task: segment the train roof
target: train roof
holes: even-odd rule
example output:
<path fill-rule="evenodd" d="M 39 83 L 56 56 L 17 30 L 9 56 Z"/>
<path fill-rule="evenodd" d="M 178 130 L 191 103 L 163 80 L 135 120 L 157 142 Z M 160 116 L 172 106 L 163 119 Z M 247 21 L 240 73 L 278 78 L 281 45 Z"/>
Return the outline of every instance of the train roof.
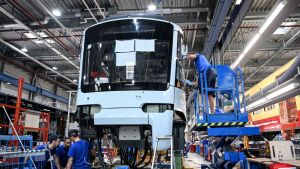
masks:
<path fill-rule="evenodd" d="M 101 22 L 112 21 L 110 20 L 124 19 L 129 18 L 127 19 L 133 18 L 140 17 L 138 18 L 152 19 L 156 19 L 165 21 L 169 22 L 171 21 L 169 21 L 164 17 L 160 15 L 153 15 L 137 14 L 134 14 L 130 15 L 121 15 L 111 16 L 107 17 L 100 21 Z"/>
<path fill-rule="evenodd" d="M 161 21 L 169 23 L 173 25 L 175 30 L 176 29 L 182 33 L 182 29 L 176 24 L 168 20 L 164 17 L 160 15 L 155 15 L 139 14 L 132 14 L 130 15 L 120 15 L 110 16 L 103 19 L 100 22 L 90 26 L 88 28 L 87 27 L 85 31 L 89 29 L 90 28 L 103 23 L 111 21 L 126 19 L 137 18 L 149 19 Z"/>

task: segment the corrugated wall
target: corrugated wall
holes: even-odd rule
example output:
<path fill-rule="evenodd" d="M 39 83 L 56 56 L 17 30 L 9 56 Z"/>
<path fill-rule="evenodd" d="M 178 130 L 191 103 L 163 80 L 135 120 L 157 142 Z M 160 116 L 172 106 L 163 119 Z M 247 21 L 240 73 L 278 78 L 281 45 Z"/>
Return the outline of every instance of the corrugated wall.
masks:
<path fill-rule="evenodd" d="M 13 65 L 9 64 L 5 64 L 4 66 L 3 73 L 4 73 L 17 79 L 20 77 L 23 77 L 26 83 L 30 83 L 32 77 L 29 73 L 25 72 L 21 69 Z M 51 106 L 55 106 L 59 109 L 66 111 L 68 105 L 64 103 L 57 101 L 57 103 L 56 104 L 52 103 L 55 101 L 53 99 L 43 96 L 39 95 L 35 95 L 34 99 L 33 101 L 41 104 Z M 15 86 L 10 84 L 2 83 L 0 89 L 0 91 L 9 95 L 16 96 L 17 96 L 17 92 L 18 88 Z M 51 83 L 43 79 L 38 78 L 36 81 L 36 86 L 51 92 L 54 92 L 54 84 Z M 59 87 L 57 89 L 57 95 L 64 96 L 62 97 L 68 98 L 68 94 L 67 91 Z M 29 98 L 29 91 L 23 89 L 22 98 L 28 100 Z"/>

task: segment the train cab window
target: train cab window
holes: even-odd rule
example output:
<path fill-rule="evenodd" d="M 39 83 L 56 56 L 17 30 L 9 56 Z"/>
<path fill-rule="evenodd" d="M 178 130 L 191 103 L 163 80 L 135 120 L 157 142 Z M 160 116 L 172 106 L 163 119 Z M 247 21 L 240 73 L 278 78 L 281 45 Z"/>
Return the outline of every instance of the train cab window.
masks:
<path fill-rule="evenodd" d="M 176 67 L 176 71 L 175 86 L 179 88 L 183 88 L 184 84 L 183 85 L 184 79 L 184 75 L 183 68 L 182 66 L 183 62 L 181 54 L 182 46 L 182 37 L 183 37 L 181 33 L 179 32 L 178 31 L 177 42 L 177 56 Z"/>
<path fill-rule="evenodd" d="M 133 21 L 132 19 L 128 19 L 122 20 L 108 22 L 97 25 L 86 30 L 84 46 L 82 72 L 82 79 L 81 88 L 82 92 L 97 92 L 110 91 L 133 90 L 167 90 L 170 82 L 170 77 L 172 53 L 173 29 L 173 25 L 169 23 L 160 21 L 139 19 Z"/>

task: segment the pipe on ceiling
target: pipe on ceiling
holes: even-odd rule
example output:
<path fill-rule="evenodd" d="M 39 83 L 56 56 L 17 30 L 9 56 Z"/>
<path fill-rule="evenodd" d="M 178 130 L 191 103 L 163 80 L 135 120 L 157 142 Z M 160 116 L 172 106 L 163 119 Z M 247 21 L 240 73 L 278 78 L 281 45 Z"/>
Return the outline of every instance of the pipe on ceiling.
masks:
<path fill-rule="evenodd" d="M 42 67 L 56 74 L 70 82 L 74 84 L 77 84 L 74 81 L 58 72 L 58 71 L 53 70 L 53 69 L 43 63 L 39 61 L 33 57 L 27 54 L 16 47 L 8 43 L 1 39 L 0 38 L 0 42 L 11 48 L 13 50 L 28 58 L 34 62 L 38 64 Z"/>
<path fill-rule="evenodd" d="M 216 10 L 215 10 L 214 14 L 210 28 L 209 32 L 208 37 L 205 42 L 203 53 L 206 57 L 208 57 L 210 56 L 213 49 L 214 48 L 220 34 L 223 23 L 233 1 L 231 0 L 219 0 L 217 4 Z"/>
<path fill-rule="evenodd" d="M 65 56 L 59 51 L 55 48 L 49 43 L 44 39 L 38 35 L 38 34 L 33 31 L 27 26 L 3 8 L 0 5 L 0 11 L 8 17 L 12 19 L 15 22 L 21 26 L 26 30 L 27 30 L 32 34 L 39 39 L 43 41 L 43 43 L 53 51 L 59 56 L 61 57 L 76 68 L 79 69 L 79 67 L 76 63 L 72 62 L 69 58 Z"/>
<path fill-rule="evenodd" d="M 96 5 L 96 6 L 100 12 L 100 13 L 104 19 L 105 18 L 106 18 L 100 7 L 100 6 L 97 2 L 96 0 L 93 0 Z"/>
<path fill-rule="evenodd" d="M 93 18 L 96 22 L 97 24 L 98 22 L 98 21 L 95 16 L 92 12 L 91 10 L 85 1 L 86 0 L 82 0 L 82 1 L 86 7 Z"/>
<path fill-rule="evenodd" d="M 21 6 L 19 2 L 15 0 L 8 1 L 10 2 L 10 3 L 24 14 L 28 17 L 34 21 L 36 21 L 42 29 L 44 29 L 45 32 L 51 36 L 55 36 L 52 32 L 47 29 L 42 23 L 35 18 L 35 16 L 34 16 L 22 6 Z M 55 39 L 57 43 L 61 45 L 61 46 L 67 50 L 72 51 L 76 56 L 77 54 L 77 52 L 72 48 L 70 48 L 64 43 L 60 40 L 59 39 Z M 27 27 L 28 29 L 29 27 L 25 25 L 27 24 L 24 24 L 20 21 L 18 21 Z M 53 46 L 52 45 L 48 43 L 49 46 Z M 17 18 L 14 19 L 18 20 Z M 47 44 L 46 40 L 44 43 L 46 42 Z M 11 13 L 10 15 L 12 16 Z M 3 7 L 2 9 L 4 9 Z"/>
<path fill-rule="evenodd" d="M 244 80 L 247 81 L 250 79 L 263 68 L 270 62 L 275 58 L 281 55 L 286 52 L 285 49 L 287 47 L 292 44 L 295 40 L 297 40 L 300 35 L 300 31 L 299 31 L 291 37 L 279 50 L 278 49 L 274 55 L 273 55 L 260 66 Z"/>
<path fill-rule="evenodd" d="M 50 12 L 46 6 L 39 0 L 35 0 L 43 9 L 44 10 L 50 15 L 52 19 L 54 19 L 56 23 L 68 33 L 74 40 L 78 45 L 80 45 L 80 41 L 76 38 L 70 30 L 70 29 L 65 27 L 52 13 L 53 12 Z"/>
<path fill-rule="evenodd" d="M 71 88 L 70 87 L 58 82 L 58 81 L 41 74 L 37 74 L 36 73 L 35 71 L 27 67 L 22 64 L 18 63 L 14 60 L 8 59 L 4 55 L 0 54 L 0 59 L 9 64 L 15 65 L 20 68 L 24 70 L 33 74 L 36 74 L 40 79 L 41 78 L 42 78 L 48 81 L 57 85 L 62 88 L 67 90 L 71 90 Z"/>

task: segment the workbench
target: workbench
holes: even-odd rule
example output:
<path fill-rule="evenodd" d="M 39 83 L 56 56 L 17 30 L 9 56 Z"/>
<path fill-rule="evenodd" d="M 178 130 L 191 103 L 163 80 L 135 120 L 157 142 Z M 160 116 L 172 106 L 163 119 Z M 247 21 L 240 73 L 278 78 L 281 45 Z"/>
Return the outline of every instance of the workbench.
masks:
<path fill-rule="evenodd" d="M 272 164 L 279 163 L 283 163 L 292 165 L 298 168 L 300 168 L 300 160 L 284 161 L 273 161 L 269 158 L 247 158 L 247 169 L 265 169 L 270 168 L 268 167 Z"/>

